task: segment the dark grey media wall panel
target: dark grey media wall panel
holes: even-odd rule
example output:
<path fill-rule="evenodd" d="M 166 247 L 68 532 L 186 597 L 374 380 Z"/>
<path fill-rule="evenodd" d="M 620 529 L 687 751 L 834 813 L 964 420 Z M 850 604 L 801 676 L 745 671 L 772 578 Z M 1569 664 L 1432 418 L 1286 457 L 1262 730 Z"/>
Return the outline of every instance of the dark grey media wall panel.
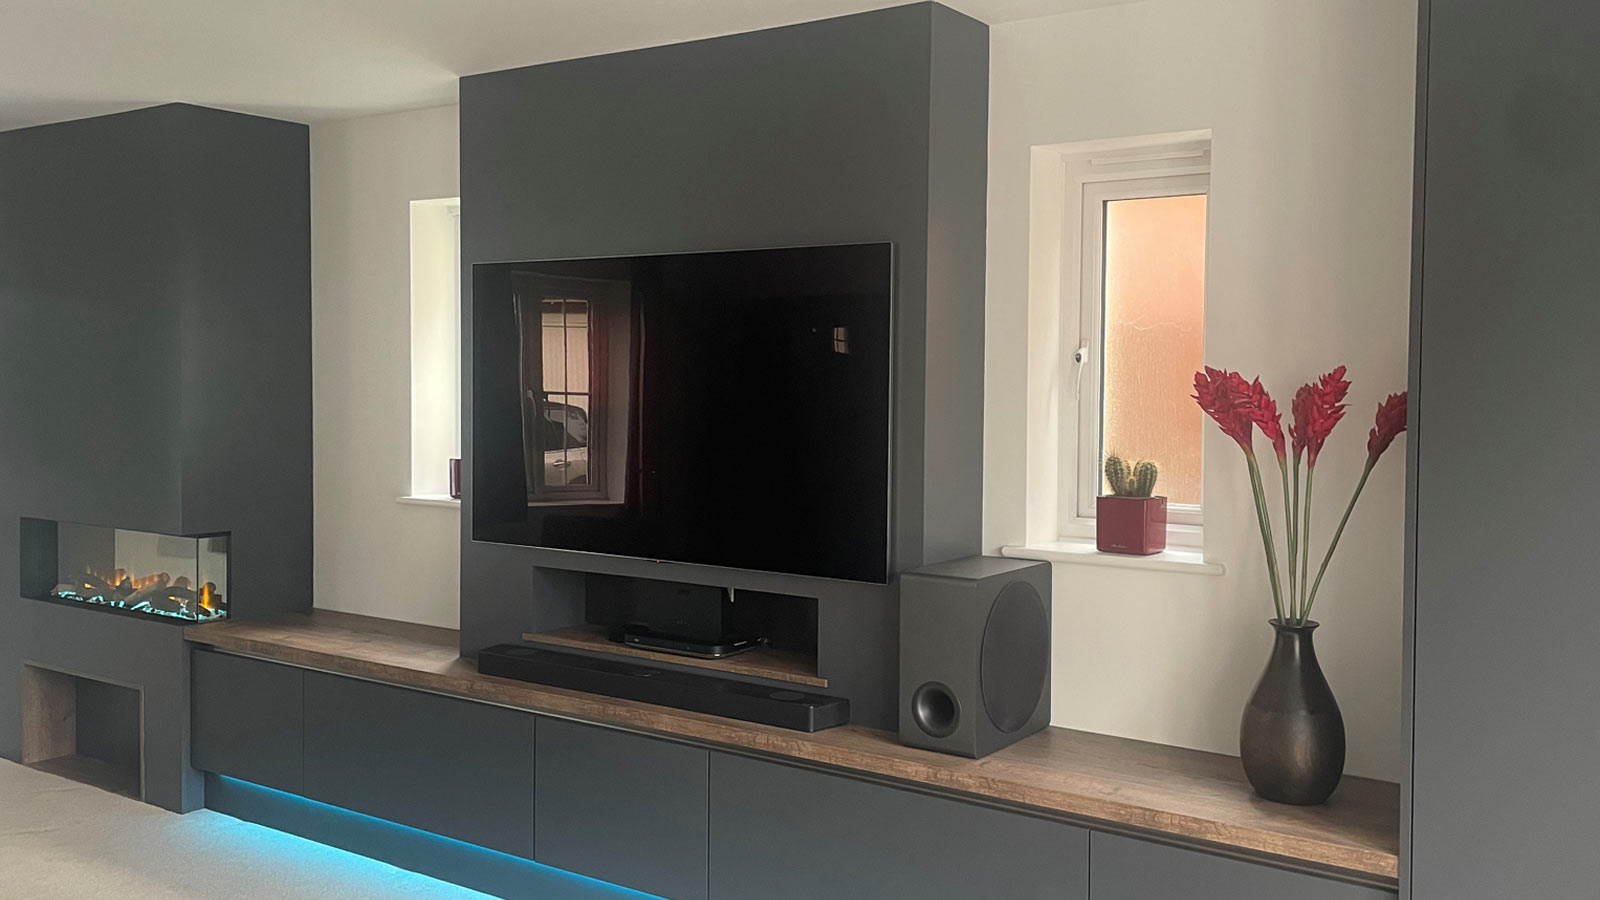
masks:
<path fill-rule="evenodd" d="M 0 756 L 16 759 L 21 749 L 18 708 L 20 659 L 63 667 L 74 652 L 113 667 L 124 655 L 147 662 L 131 681 L 146 685 L 147 796 L 172 808 L 199 804 L 200 780 L 186 768 L 184 716 L 158 713 L 157 690 L 174 692 L 170 703 L 187 710 L 187 656 L 177 627 L 114 639 L 103 610 L 58 617 L 23 609 L 41 603 L 20 599 L 19 524 L 23 516 L 175 534 L 232 532 L 231 614 L 247 618 L 311 606 L 310 284 L 308 131 L 302 125 L 179 104 L 0 133 L 0 461 L 0 620 L 51 622 L 63 631 L 39 639 L 26 627 L 0 627 Z M 83 675 L 113 677 L 93 664 Z"/>
<path fill-rule="evenodd" d="M 674 900 L 705 900 L 707 893 L 709 750 L 553 719 L 539 718 L 536 743 L 535 857 L 539 862 Z"/>
<path fill-rule="evenodd" d="M 981 429 L 971 427 L 982 400 L 988 38 L 985 25 L 939 5 L 923 3 L 775 29 L 473 76 L 460 81 L 463 265 L 488 262 L 891 241 L 896 259 L 892 551 L 894 571 L 981 551 Z M 472 542 L 472 372 L 470 340 L 463 359 L 465 490 L 462 540 L 462 650 L 467 653 L 535 631 L 579 624 L 581 579 L 551 577 L 564 568 L 818 598 L 818 667 L 833 694 L 849 697 L 855 722 L 893 729 L 895 710 L 895 587 L 632 560 Z M 463 297 L 463 328 L 473 322 L 472 296 Z"/>
<path fill-rule="evenodd" d="M 817 900 L 821 898 L 949 900 L 1086 900 L 1089 896 L 1089 832 L 1081 828 L 804 769 L 713 752 L 711 759 L 711 900 Z"/>
<path fill-rule="evenodd" d="M 1090 896 L 1093 900 L 1394 900 L 1395 893 L 1157 844 L 1137 839 L 1095 832 L 1091 837 Z"/>
<path fill-rule="evenodd" d="M 1600 401 L 1593 392 L 1600 370 L 1600 118 L 1594 114 L 1600 85 L 1600 5 L 1565 0 L 1432 0 L 1423 7 L 1421 138 L 1412 375 L 1414 530 L 1412 585 L 1410 829 L 1403 876 L 1414 900 L 1593 899 L 1600 884 L 1600 856 L 1595 850 L 1600 781 L 1594 774 L 1598 726 L 1590 688 L 1600 677 L 1600 615 L 1591 543 L 1600 502 Z"/>
<path fill-rule="evenodd" d="M 502 708 L 309 671 L 305 683 L 304 794 L 323 802 L 524 857 L 533 857 L 534 715 Z"/>
<path fill-rule="evenodd" d="M 191 671 L 191 765 L 198 770 L 221 773 L 286 792 L 303 793 L 304 692 L 305 670 L 206 650 L 194 650 Z"/>
<path fill-rule="evenodd" d="M 232 533 L 232 614 L 255 616 L 310 606 L 311 562 L 309 171 L 306 126 L 180 104 L 0 133 L 0 348 L 6 388 L 0 395 L 0 543 L 0 600 L 17 597 L 17 520 L 23 516 L 175 534 Z"/>

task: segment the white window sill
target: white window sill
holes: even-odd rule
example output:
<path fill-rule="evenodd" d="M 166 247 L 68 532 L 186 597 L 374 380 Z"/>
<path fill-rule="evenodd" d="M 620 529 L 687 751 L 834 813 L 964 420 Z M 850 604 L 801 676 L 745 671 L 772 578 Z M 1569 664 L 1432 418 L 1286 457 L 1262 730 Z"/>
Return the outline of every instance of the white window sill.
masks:
<path fill-rule="evenodd" d="M 459 508 L 461 501 L 446 495 L 422 494 L 424 495 L 408 495 L 397 498 L 397 502 L 408 505 L 455 508 Z"/>
<path fill-rule="evenodd" d="M 1204 545 L 1204 533 L 1203 526 L 1196 524 L 1168 523 L 1167 530 L 1167 545 L 1169 549 L 1184 550 L 1200 553 Z M 1094 519 L 1089 517 L 1080 517 L 1063 524 L 1059 542 L 1069 544 L 1087 544 L 1092 551 L 1096 543 L 1096 524 Z M 1054 547 L 1056 543 L 1046 542 L 1028 546 Z"/>
<path fill-rule="evenodd" d="M 1206 561 L 1201 549 L 1170 547 L 1158 554 L 1143 556 L 1099 552 L 1092 540 L 1066 540 L 1053 542 L 1044 542 L 1022 546 L 1009 546 L 1001 548 L 1001 555 L 1008 558 L 1029 559 L 1061 563 L 1215 576 L 1223 575 L 1226 570 L 1224 564 Z"/>

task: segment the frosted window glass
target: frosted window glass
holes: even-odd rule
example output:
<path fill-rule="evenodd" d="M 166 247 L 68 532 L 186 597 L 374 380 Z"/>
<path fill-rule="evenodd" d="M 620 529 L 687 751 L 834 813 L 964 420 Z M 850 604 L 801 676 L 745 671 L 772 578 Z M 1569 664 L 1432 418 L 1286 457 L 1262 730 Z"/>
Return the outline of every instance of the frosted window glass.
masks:
<path fill-rule="evenodd" d="M 1105 203 L 1103 438 L 1102 453 L 1155 461 L 1161 467 L 1157 491 L 1174 503 L 1201 504 L 1203 415 L 1191 398 L 1194 373 L 1202 367 L 1205 251 L 1207 196 L 1199 194 L 1159 198 L 1116 200 Z"/>

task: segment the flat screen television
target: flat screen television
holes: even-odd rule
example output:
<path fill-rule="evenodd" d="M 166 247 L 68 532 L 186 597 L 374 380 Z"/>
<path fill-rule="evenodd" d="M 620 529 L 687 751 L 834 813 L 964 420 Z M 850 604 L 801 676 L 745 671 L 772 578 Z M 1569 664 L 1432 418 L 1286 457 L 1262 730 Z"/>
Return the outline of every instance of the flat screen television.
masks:
<path fill-rule="evenodd" d="M 482 541 L 884 584 L 889 575 L 893 256 L 890 244 L 877 244 L 478 264 L 473 267 L 472 534 Z"/>

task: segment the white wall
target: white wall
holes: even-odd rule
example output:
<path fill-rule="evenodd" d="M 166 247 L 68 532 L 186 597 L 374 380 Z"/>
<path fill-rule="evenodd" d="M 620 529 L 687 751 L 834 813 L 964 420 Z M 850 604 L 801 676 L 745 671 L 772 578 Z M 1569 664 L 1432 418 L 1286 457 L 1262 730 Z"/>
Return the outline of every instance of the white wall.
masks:
<path fill-rule="evenodd" d="M 403 505 L 396 500 L 410 491 L 410 201 L 459 196 L 457 107 L 451 106 L 317 125 L 311 131 L 312 215 L 315 606 L 448 627 L 459 624 L 459 510 L 453 507 Z"/>
<path fill-rule="evenodd" d="M 1415 30 L 1415 4 L 1362 0 L 1151 0 L 997 26 L 992 31 L 986 405 L 985 548 L 1045 539 L 1026 472 L 1041 463 L 1037 439 L 1030 459 L 1029 423 L 1044 420 L 1050 378 L 1029 378 L 1029 335 L 1050 317 L 1029 292 L 1030 148 L 1041 145 L 1211 129 L 1212 151 L 1206 322 L 1207 363 L 1260 375 L 1286 411 L 1295 386 L 1340 363 L 1351 366 L 1351 411 L 1320 459 L 1314 533 L 1326 540 L 1365 460 L 1364 437 L 1379 397 L 1406 385 Z M 1057 564 L 1055 580 L 1054 724 L 1234 754 L 1240 713 L 1268 655 L 1272 609 L 1242 456 L 1208 421 L 1205 470 L 1207 556 L 1228 568 L 1222 577 Z M 1393 450 L 1375 473 L 1324 584 L 1316 608 L 1318 651 L 1344 713 L 1349 737 L 1348 772 L 1394 780 L 1399 777 L 1404 451 Z"/>

